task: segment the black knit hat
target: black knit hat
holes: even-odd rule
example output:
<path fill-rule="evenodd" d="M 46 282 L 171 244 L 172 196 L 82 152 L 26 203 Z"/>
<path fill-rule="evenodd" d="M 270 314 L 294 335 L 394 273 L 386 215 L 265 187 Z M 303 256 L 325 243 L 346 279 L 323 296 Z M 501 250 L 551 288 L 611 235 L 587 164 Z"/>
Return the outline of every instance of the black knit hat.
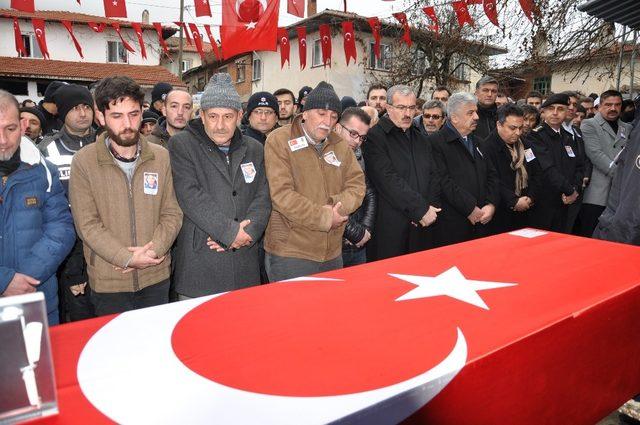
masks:
<path fill-rule="evenodd" d="M 557 93 L 559 94 L 553 94 L 549 96 L 541 106 L 541 108 L 545 108 L 552 105 L 557 104 L 568 106 L 570 101 L 569 95 L 561 93 Z"/>
<path fill-rule="evenodd" d="M 249 98 L 246 111 L 247 116 L 251 114 L 253 110 L 259 107 L 268 107 L 274 110 L 277 115 L 279 109 L 278 104 L 277 98 L 269 92 L 256 92 Z"/>
<path fill-rule="evenodd" d="M 324 81 L 322 81 L 307 96 L 303 110 L 304 111 L 315 109 L 321 109 L 334 111 L 341 115 L 342 110 L 342 106 L 341 102 L 332 86 Z"/>
<path fill-rule="evenodd" d="M 173 90 L 173 86 L 166 82 L 158 82 L 153 88 L 151 94 L 151 104 L 159 100 L 163 100 L 170 91 Z"/>
<path fill-rule="evenodd" d="M 154 112 L 150 110 L 147 110 L 143 112 L 142 117 L 142 124 L 149 122 L 157 123 L 160 117 Z"/>
<path fill-rule="evenodd" d="M 58 111 L 58 117 L 63 123 L 68 112 L 76 106 L 82 104 L 88 105 L 93 111 L 94 103 L 92 95 L 86 87 L 73 84 L 61 86 L 55 93 L 55 101 Z"/>
<path fill-rule="evenodd" d="M 22 107 L 19 109 L 20 113 L 24 112 L 32 114 L 37 117 L 40 122 L 41 126 L 43 126 L 44 125 L 46 120 L 44 115 L 38 108 L 34 107 Z"/>
<path fill-rule="evenodd" d="M 352 97 L 348 96 L 344 96 L 341 100 L 341 104 L 342 108 L 343 111 L 348 108 L 351 107 L 355 107 L 357 106 L 357 102 Z"/>
<path fill-rule="evenodd" d="M 53 103 L 55 100 L 54 96 L 57 90 L 61 87 L 65 85 L 68 85 L 68 83 L 61 81 L 59 81 L 55 80 L 57 81 L 52 81 L 47 87 L 44 93 L 44 97 L 43 101 L 46 103 Z"/>
<path fill-rule="evenodd" d="M 301 88 L 298 95 L 297 104 L 300 105 L 301 105 L 301 101 L 312 91 L 312 88 L 308 86 L 305 86 Z"/>

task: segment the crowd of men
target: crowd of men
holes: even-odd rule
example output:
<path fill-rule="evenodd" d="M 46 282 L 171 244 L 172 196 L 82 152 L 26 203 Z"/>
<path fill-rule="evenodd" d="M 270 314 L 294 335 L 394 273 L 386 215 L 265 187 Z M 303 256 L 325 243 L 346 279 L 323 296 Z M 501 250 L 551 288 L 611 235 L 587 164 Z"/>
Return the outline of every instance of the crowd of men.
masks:
<path fill-rule="evenodd" d="M 372 85 L 360 105 L 352 97 L 339 97 L 332 86 L 324 82 L 294 92 L 288 89 L 254 93 L 244 105 L 227 73 L 213 75 L 195 108 L 191 94 L 158 82 L 147 104 L 141 87 L 128 77 L 108 77 L 88 87 L 52 81 L 39 104 L 18 101 L 10 94 L 0 90 L 0 245 L 0 293 L 5 296 L 44 291 L 51 324 L 94 317 L 299 277 L 438 247 L 526 227 L 639 244 L 637 202 L 640 142 L 624 147 L 633 136 L 634 105 L 613 89 L 587 98 L 571 91 L 544 96 L 535 92 L 516 102 L 500 91 L 498 80 L 485 76 L 477 83 L 475 93 L 453 92 L 444 86 L 433 89 L 430 99 L 418 99 L 412 87 Z"/>

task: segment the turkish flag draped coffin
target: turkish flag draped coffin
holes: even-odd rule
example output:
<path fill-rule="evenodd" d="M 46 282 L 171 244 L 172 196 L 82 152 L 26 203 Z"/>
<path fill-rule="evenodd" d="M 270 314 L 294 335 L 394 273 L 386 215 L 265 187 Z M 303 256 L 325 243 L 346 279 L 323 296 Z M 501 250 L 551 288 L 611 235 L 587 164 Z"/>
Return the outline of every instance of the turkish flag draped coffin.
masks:
<path fill-rule="evenodd" d="M 241 53 L 257 50 L 276 51 L 277 47 L 277 29 L 279 10 L 279 0 L 222 0 L 222 19 L 221 34 L 222 52 L 224 59 L 229 58 Z"/>
<path fill-rule="evenodd" d="M 51 333 L 61 414 L 43 423 L 236 423 L 291 424 L 324 423 L 342 420 L 361 424 L 388 423 L 487 424 L 595 423 L 640 391 L 640 326 L 636 318 L 640 307 L 640 248 L 538 231 L 529 229 L 313 276 L 52 328 Z"/>

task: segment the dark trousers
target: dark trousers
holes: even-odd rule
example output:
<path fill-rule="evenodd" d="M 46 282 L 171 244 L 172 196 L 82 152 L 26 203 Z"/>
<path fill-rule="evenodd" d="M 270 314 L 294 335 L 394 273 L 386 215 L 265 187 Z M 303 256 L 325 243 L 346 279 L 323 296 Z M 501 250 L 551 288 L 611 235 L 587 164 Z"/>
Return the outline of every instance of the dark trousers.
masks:
<path fill-rule="evenodd" d="M 105 293 L 91 292 L 91 300 L 94 306 L 96 315 L 101 316 L 120 313 L 132 310 L 154 306 L 168 303 L 169 299 L 169 295 L 170 279 L 162 281 L 135 292 Z"/>
<path fill-rule="evenodd" d="M 80 294 L 76 296 L 72 294 L 70 287 L 61 285 L 63 289 L 65 310 L 70 322 L 88 319 L 95 317 L 94 307 L 91 301 L 91 289 L 88 283 L 85 287 L 84 294 Z"/>
<path fill-rule="evenodd" d="M 348 267 L 363 264 L 367 262 L 366 253 L 365 247 L 359 248 L 352 246 L 347 247 L 343 246 L 342 257 L 343 263 L 343 267 Z"/>
<path fill-rule="evenodd" d="M 324 272 L 342 268 L 342 256 L 339 256 L 334 259 L 323 262 L 317 262 L 310 260 L 288 257 L 283 257 L 271 254 L 266 251 L 265 260 L 265 268 L 271 282 L 275 282 L 292 279 L 300 277 L 305 277 Z"/>
<path fill-rule="evenodd" d="M 580 211 L 579 218 L 579 222 L 577 228 L 577 235 L 587 237 L 592 237 L 594 231 L 598 223 L 599 218 L 604 211 L 606 207 L 598 205 L 583 203 Z"/>

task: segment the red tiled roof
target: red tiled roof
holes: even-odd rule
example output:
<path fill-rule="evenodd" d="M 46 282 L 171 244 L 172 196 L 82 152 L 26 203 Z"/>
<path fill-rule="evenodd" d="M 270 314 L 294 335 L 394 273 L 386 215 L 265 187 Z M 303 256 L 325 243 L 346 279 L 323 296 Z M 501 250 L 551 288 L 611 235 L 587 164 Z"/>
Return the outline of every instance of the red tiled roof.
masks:
<path fill-rule="evenodd" d="M 149 86 L 161 81 L 168 82 L 175 86 L 185 87 L 185 84 L 181 82 L 177 76 L 171 73 L 165 68 L 161 66 L 151 66 L 108 63 L 94 63 L 36 59 L 4 57 L 0 57 L 0 76 L 9 77 L 55 79 L 70 81 L 82 81 L 86 82 L 95 81 L 105 77 L 120 75 L 130 77 L 141 85 Z"/>

